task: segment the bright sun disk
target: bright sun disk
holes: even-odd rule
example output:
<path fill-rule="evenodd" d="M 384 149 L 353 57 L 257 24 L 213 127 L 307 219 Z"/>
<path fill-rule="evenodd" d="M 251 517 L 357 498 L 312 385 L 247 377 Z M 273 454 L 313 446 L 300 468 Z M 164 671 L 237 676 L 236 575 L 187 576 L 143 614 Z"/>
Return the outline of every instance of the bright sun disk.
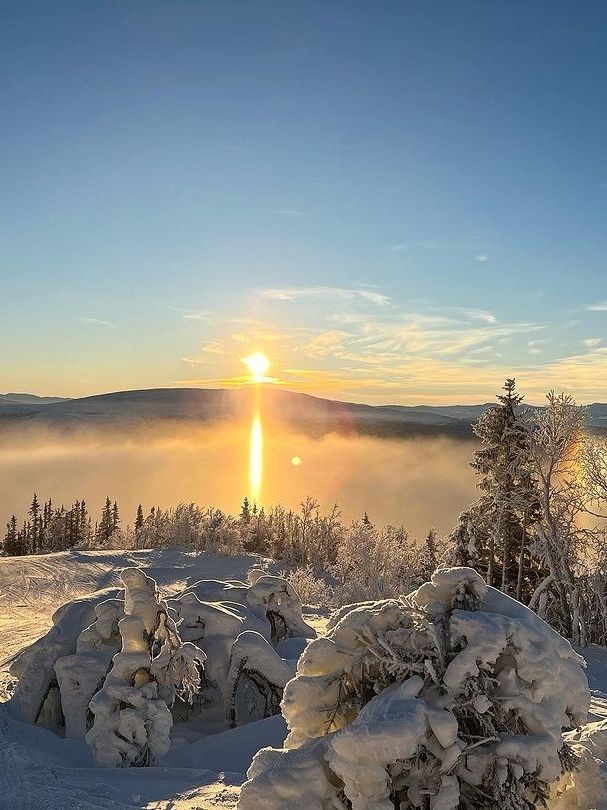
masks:
<path fill-rule="evenodd" d="M 270 366 L 270 362 L 265 354 L 261 352 L 257 352 L 247 357 L 243 358 L 243 361 L 247 366 L 252 375 L 257 382 L 264 378 Z"/>

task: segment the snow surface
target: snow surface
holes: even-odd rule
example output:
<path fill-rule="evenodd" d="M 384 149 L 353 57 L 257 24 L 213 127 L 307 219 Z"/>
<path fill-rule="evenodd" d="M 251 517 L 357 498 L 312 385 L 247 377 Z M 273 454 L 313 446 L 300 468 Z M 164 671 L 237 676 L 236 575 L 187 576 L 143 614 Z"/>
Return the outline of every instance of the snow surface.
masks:
<path fill-rule="evenodd" d="M 81 739 L 62 738 L 46 728 L 14 719 L 0 703 L 0 810 L 125 810 L 129 808 L 152 808 L 159 810 L 201 810 L 205 808 L 235 808 L 246 773 L 258 749 L 282 747 L 288 730 L 281 715 L 227 730 L 188 728 L 187 724 L 172 727 L 171 748 L 158 767 L 108 769 L 95 767 L 91 751 Z M 22 648 L 44 635 L 52 625 L 51 615 L 61 604 L 101 588 L 108 588 L 108 596 L 114 595 L 122 568 L 140 567 L 157 581 L 163 598 L 171 597 L 203 579 L 231 580 L 235 588 L 246 582 L 250 571 L 262 565 L 272 574 L 277 568 L 252 554 L 228 558 L 194 554 L 177 548 L 140 551 L 72 551 L 26 558 L 0 558 L 0 658 L 5 662 Z M 588 660 L 587 675 L 592 694 L 590 722 L 571 736 L 593 750 L 595 756 L 607 761 L 607 649 L 592 647 L 578 651 Z M 585 805 L 583 796 L 570 791 L 564 801 L 550 809 L 579 808 L 607 810 L 607 804 Z M 394 707 L 410 698 L 396 693 L 387 704 L 379 701 L 366 711 L 387 718 Z M 298 768 L 314 770 L 319 757 L 309 757 L 303 748 L 287 752 Z M 300 639 L 286 639 L 276 646 L 283 659 L 292 659 L 303 649 Z M 326 610 L 304 611 L 306 621 L 319 631 L 326 625 Z M 0 663 L 0 701 L 10 696 L 12 687 L 6 664 Z M 311 773 L 309 805 L 321 807 L 322 798 L 311 795 L 316 781 Z M 350 751 L 346 738 L 339 754 L 345 770 Z M 445 744 L 450 730 L 435 722 L 434 734 L 445 733 Z M 285 793 L 283 808 L 294 807 Z M 517 616 L 502 604 L 502 614 Z M 601 778 L 589 770 L 584 778 Z M 223 591 L 216 600 L 230 600 Z"/>
<path fill-rule="evenodd" d="M 281 715 L 218 733 L 215 728 L 190 730 L 187 726 L 174 726 L 171 732 L 171 749 L 157 768 L 96 768 L 91 751 L 82 739 L 63 738 L 46 728 L 18 720 L 0 703 L 0 810 L 125 810 L 129 808 L 153 808 L 157 810 L 195 810 L 218 807 L 235 808 L 241 784 L 254 755 L 262 746 L 280 747 L 286 735 L 286 726 Z M 52 614 L 66 601 L 109 586 L 106 596 L 113 597 L 120 586 L 121 569 L 138 566 L 159 583 L 162 597 L 169 597 L 204 579 L 233 580 L 235 585 L 246 583 L 249 572 L 263 565 L 272 574 L 276 568 L 256 555 L 221 557 L 206 554 L 198 555 L 178 549 L 137 551 L 74 551 L 24 558 L 0 558 L 0 671 L 0 701 L 9 698 L 13 687 L 8 671 L 9 660 L 22 648 L 45 634 L 52 625 Z M 91 601 L 85 598 L 66 609 L 88 615 L 90 621 L 82 618 L 74 623 L 79 628 L 95 620 Z M 300 641 L 288 639 L 293 642 L 287 649 L 296 649 Z"/>

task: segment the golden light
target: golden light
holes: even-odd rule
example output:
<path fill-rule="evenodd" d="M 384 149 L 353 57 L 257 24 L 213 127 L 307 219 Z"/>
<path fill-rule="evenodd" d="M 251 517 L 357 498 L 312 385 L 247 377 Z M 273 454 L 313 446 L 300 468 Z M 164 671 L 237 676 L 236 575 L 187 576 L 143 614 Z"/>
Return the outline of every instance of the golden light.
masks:
<path fill-rule="evenodd" d="M 261 499 L 261 490 L 263 470 L 263 432 L 260 412 L 256 412 L 251 426 L 249 472 L 250 494 L 252 500 L 254 504 L 259 504 Z"/>
<path fill-rule="evenodd" d="M 261 352 L 256 352 L 242 360 L 246 364 L 253 377 L 255 382 L 259 382 L 263 380 L 270 366 L 270 362 L 266 355 Z"/>
<path fill-rule="evenodd" d="M 291 463 L 293 466 L 297 466 L 301 465 L 302 461 L 301 457 L 300 457 L 296 455 L 291 458 Z"/>

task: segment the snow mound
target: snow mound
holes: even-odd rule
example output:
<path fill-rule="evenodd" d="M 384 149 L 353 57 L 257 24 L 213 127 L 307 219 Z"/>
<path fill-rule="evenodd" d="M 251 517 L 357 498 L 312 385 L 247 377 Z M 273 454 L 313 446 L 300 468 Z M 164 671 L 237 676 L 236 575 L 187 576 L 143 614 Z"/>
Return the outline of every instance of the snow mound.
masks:
<path fill-rule="evenodd" d="M 169 752 L 171 729 L 175 724 L 209 715 L 211 724 L 221 717 L 225 726 L 242 725 L 278 714 L 284 686 L 295 672 L 295 658 L 282 657 L 275 647 L 281 645 L 296 657 L 315 632 L 303 619 L 298 594 L 285 580 L 261 572 L 250 581 L 198 581 L 179 596 L 169 600 L 161 600 L 155 580 L 138 568 L 125 568 L 121 574 L 123 590 L 99 591 L 62 607 L 53 615 L 54 628 L 14 659 L 10 673 L 19 680 L 6 708 L 15 719 L 45 726 L 71 739 L 85 739 L 100 767 L 146 766 L 158 762 Z"/>
<path fill-rule="evenodd" d="M 313 808 L 350 807 L 354 810 L 392 810 L 395 806 L 439 810 L 488 807 L 522 809 L 546 805 L 552 786 L 562 785 L 572 771 L 594 760 L 589 748 L 578 754 L 563 734 L 584 724 L 591 699 L 582 659 L 567 642 L 527 608 L 489 587 L 473 569 L 453 568 L 436 571 L 431 580 L 406 597 L 344 608 L 326 637 L 310 642 L 299 661 L 295 678 L 286 685 L 281 709 L 290 732 L 282 749 L 264 749 L 255 757 L 240 795 L 239 809 L 246 810 L 307 806 Z"/>

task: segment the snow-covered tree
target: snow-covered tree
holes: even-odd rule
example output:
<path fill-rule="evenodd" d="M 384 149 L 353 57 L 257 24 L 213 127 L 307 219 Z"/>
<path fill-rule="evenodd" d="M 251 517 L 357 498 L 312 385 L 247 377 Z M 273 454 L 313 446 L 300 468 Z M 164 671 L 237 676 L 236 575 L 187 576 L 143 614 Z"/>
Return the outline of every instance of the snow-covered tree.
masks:
<path fill-rule="evenodd" d="M 478 475 L 478 486 L 482 493 L 480 499 L 461 515 L 459 524 L 451 538 L 455 548 L 452 555 L 453 561 L 459 564 L 470 564 L 483 573 L 487 582 L 521 598 L 529 597 L 536 583 L 537 573 L 532 570 L 528 558 L 528 548 L 539 507 L 539 495 L 535 486 L 531 445 L 530 415 L 521 408 L 523 397 L 517 393 L 514 379 L 507 379 L 503 387 L 504 394 L 498 395 L 499 404 L 485 410 L 474 426 L 474 431 L 481 441 L 481 448 L 475 452 L 471 465 Z"/>
<path fill-rule="evenodd" d="M 534 553 L 545 565 L 545 575 L 529 601 L 529 605 L 553 624 L 561 632 L 579 642 L 584 640 L 584 607 L 580 602 L 580 590 L 576 582 L 576 564 L 580 534 L 577 523 L 585 500 L 583 477 L 577 473 L 580 449 L 583 445 L 584 412 L 569 395 L 552 391 L 547 396 L 547 406 L 536 413 L 532 433 L 533 468 L 539 492 L 541 512 L 534 526 L 536 537 Z"/>
<path fill-rule="evenodd" d="M 310 643 L 299 660 L 296 677 L 287 684 L 281 708 L 290 732 L 282 749 L 264 749 L 255 756 L 240 795 L 239 810 L 281 810 L 291 807 L 391 810 L 395 807 L 437 810 L 492 808 L 526 810 L 545 804 L 551 785 L 576 766 L 576 756 L 563 739 L 563 731 L 585 722 L 590 697 L 581 659 L 567 642 L 529 610 L 486 584 L 474 569 L 443 569 L 406 598 L 365 604 L 345 610 L 326 636 Z"/>
<path fill-rule="evenodd" d="M 415 553 L 405 530 L 401 527 L 389 526 L 382 530 L 361 522 L 354 523 L 342 535 L 341 542 L 335 550 L 335 561 L 328 569 L 337 582 L 334 590 L 337 604 L 342 605 L 365 599 L 377 599 L 409 591 L 416 583 L 414 559 Z"/>
<path fill-rule="evenodd" d="M 23 553 L 22 543 L 20 541 L 19 533 L 17 527 L 17 520 L 14 513 L 6 525 L 6 531 L 3 542 L 3 553 L 9 556 L 17 556 Z"/>
<path fill-rule="evenodd" d="M 122 640 L 122 649 L 112 658 L 112 666 L 101 688 L 91 699 L 89 707 L 94 717 L 93 724 L 85 739 L 92 749 L 97 765 L 104 767 L 146 766 L 157 760 L 169 750 L 172 719 L 170 708 L 177 697 L 190 702 L 200 687 L 200 674 L 206 655 L 191 642 L 182 642 L 165 603 L 159 599 L 155 581 L 140 570 L 131 568 L 121 572 L 125 587 L 124 610 L 125 616 L 118 624 Z"/>

